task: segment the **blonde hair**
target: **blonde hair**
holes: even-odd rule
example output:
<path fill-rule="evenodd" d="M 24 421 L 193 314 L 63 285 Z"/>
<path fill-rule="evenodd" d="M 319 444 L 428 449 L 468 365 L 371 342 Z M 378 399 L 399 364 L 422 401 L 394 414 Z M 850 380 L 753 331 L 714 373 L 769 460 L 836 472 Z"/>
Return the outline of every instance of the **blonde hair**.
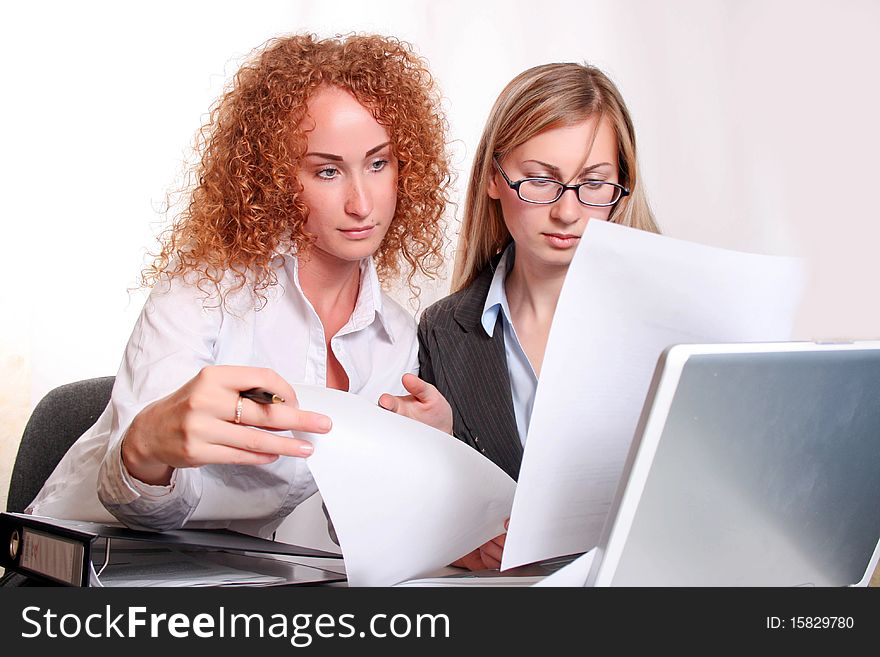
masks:
<path fill-rule="evenodd" d="M 619 182 L 631 191 L 613 209 L 609 221 L 653 232 L 659 232 L 643 190 L 637 164 L 635 133 L 630 115 L 617 87 L 602 71 L 592 66 L 573 63 L 555 63 L 533 67 L 516 76 L 500 94 L 491 111 L 474 157 L 466 198 L 464 215 L 455 261 L 452 286 L 452 292 L 466 288 L 488 264 L 492 257 L 503 250 L 512 239 L 505 225 L 499 201 L 488 196 L 487 189 L 490 178 L 494 173 L 493 157 L 500 159 L 525 142 L 546 130 L 575 124 L 594 116 L 609 119 L 617 139 Z"/>

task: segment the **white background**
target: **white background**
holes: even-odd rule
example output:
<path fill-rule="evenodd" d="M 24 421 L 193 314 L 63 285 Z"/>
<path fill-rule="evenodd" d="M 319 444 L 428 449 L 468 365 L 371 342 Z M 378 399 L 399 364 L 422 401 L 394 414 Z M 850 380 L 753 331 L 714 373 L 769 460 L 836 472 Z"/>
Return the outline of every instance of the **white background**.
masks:
<path fill-rule="evenodd" d="M 634 116 L 647 191 L 663 231 L 672 236 L 735 249 L 810 257 L 813 282 L 799 320 L 798 337 L 880 337 L 880 310 L 875 289 L 880 269 L 874 254 L 880 233 L 874 190 L 878 187 L 880 3 L 871 1 L 638 0 L 381 2 L 341 1 L 330 3 L 253 0 L 131 3 L 34 1 L 4 7 L 0 32 L 2 55 L 2 256 L 0 266 L 0 504 L 4 501 L 9 472 L 23 425 L 33 405 L 51 388 L 69 381 L 115 373 L 126 340 L 145 297 L 143 292 L 129 293 L 166 217 L 161 213 L 167 193 L 179 185 L 197 128 L 244 56 L 273 35 L 310 30 L 323 36 L 354 31 L 381 32 L 410 41 L 429 62 L 444 95 L 458 178 L 457 195 L 463 195 L 472 154 L 490 106 L 506 81 L 525 68 L 550 61 L 587 61 L 603 68 L 618 84 Z M 447 292 L 448 279 L 426 288 L 421 307 Z M 454 244 L 456 226 L 452 212 L 449 232 Z"/>

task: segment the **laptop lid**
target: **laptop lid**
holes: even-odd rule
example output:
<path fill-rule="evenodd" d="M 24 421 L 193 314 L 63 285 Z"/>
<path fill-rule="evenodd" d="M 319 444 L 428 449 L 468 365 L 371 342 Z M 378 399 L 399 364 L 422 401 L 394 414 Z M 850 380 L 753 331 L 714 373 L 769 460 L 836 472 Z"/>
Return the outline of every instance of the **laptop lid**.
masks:
<path fill-rule="evenodd" d="M 799 343 L 686 345 L 671 346 L 661 357 L 587 585 L 660 586 L 828 586 L 867 585 L 880 554 L 880 341 L 831 344 Z"/>

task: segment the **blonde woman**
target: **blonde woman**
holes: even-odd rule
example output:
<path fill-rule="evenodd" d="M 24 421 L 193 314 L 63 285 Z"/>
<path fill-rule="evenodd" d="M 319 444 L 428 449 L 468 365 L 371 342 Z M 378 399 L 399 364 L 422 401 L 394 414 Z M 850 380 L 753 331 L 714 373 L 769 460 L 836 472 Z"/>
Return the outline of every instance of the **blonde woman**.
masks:
<path fill-rule="evenodd" d="M 586 225 L 591 220 L 610 221 L 654 232 L 658 230 L 646 200 L 638 168 L 634 126 L 620 93 L 608 77 L 595 67 L 572 63 L 542 65 L 521 73 L 506 86 L 493 106 L 474 158 L 453 275 L 453 294 L 426 309 L 418 326 L 420 377 L 405 375 L 403 382 L 410 395 L 402 396 L 383 395 L 382 406 L 452 432 L 517 479 L 549 331 L 563 282 Z M 503 535 L 456 563 L 472 568 L 499 567 L 503 544 Z"/>
<path fill-rule="evenodd" d="M 160 530 L 180 527 L 194 517 L 265 537 L 316 487 L 303 459 L 312 452 L 310 443 L 263 430 L 327 432 L 332 419 L 299 409 L 291 383 L 322 385 L 361 394 L 373 400 L 418 367 L 415 323 L 409 314 L 382 292 L 381 284 L 420 271 L 431 273 L 439 266 L 448 172 L 444 121 L 430 73 L 408 44 L 375 35 L 322 40 L 310 34 L 272 40 L 241 68 L 204 127 L 190 202 L 169 233 L 145 279 L 155 285 L 130 338 L 106 412 L 66 455 L 29 509 L 33 513 L 83 519 L 108 512 L 131 527 Z M 260 387 L 283 397 L 284 403 L 260 404 L 241 394 Z"/>

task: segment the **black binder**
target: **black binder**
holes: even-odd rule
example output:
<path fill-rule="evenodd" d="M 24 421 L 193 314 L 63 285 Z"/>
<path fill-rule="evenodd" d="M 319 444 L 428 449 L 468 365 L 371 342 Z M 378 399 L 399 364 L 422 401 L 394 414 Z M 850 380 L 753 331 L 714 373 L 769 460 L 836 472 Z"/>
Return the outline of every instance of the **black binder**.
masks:
<path fill-rule="evenodd" d="M 143 543 L 144 547 L 169 548 L 180 550 L 206 550 L 228 552 L 239 554 L 250 553 L 340 559 L 340 555 L 323 551 L 264 539 L 226 530 L 184 529 L 161 532 L 139 531 L 113 525 L 4 512 L 0 514 L 0 567 L 41 581 L 80 587 L 90 586 L 93 562 L 100 565 L 108 561 L 113 543 L 132 541 Z M 343 581 L 345 576 L 321 570 L 322 576 L 316 576 L 312 583 L 320 581 Z"/>

